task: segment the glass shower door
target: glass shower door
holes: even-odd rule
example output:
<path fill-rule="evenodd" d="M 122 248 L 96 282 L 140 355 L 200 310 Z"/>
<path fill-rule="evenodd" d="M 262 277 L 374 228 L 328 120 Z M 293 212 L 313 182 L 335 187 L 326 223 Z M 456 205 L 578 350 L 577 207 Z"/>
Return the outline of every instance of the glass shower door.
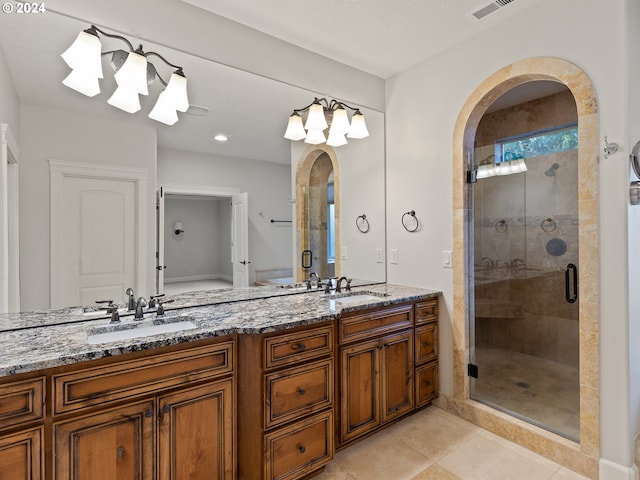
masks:
<path fill-rule="evenodd" d="M 506 165 L 494 164 L 494 158 L 484 163 L 494 170 L 494 175 L 481 178 L 473 185 L 474 315 L 470 335 L 472 341 L 470 374 L 472 398 L 573 440 L 579 440 L 579 405 L 578 276 L 578 220 L 577 146 L 569 145 L 566 149 L 531 151 L 530 145 L 535 144 L 537 136 L 531 136 L 517 140 L 529 148 L 526 155 L 510 155 L 501 151 L 507 143 L 475 148 L 475 159 L 500 157 Z M 521 157 L 527 169 L 505 168 Z"/>

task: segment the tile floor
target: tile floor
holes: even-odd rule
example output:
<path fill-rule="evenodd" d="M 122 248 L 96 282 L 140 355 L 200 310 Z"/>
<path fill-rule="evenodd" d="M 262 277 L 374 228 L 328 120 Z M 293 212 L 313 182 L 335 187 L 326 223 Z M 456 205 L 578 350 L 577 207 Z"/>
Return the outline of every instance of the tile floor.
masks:
<path fill-rule="evenodd" d="M 501 438 L 435 406 L 430 406 L 381 432 L 337 453 L 334 459 L 323 471 L 312 480 L 515 480 L 586 480 L 586 478 L 518 445 Z"/>
<path fill-rule="evenodd" d="M 221 279 L 214 279 L 210 280 L 189 281 L 169 283 L 171 282 L 165 282 L 164 289 L 164 293 L 167 295 L 174 295 L 185 292 L 204 290 L 208 290 L 228 288 L 233 288 L 233 282 Z"/>
<path fill-rule="evenodd" d="M 517 414 L 526 420 L 576 441 L 579 441 L 580 413 L 579 368 L 510 350 L 476 346 L 476 362 L 480 371 L 479 378 L 471 383 L 473 398 Z"/>

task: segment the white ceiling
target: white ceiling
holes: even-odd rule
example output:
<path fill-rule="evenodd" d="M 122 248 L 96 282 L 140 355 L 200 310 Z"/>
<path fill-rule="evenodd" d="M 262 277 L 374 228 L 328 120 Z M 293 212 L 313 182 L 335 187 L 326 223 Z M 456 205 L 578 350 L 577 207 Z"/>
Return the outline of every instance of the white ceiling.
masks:
<path fill-rule="evenodd" d="M 144 122 L 158 127 L 158 142 L 161 147 L 284 163 L 290 163 L 290 142 L 282 137 L 291 109 L 309 104 L 314 94 L 304 89 L 285 84 L 146 41 L 145 51 L 160 51 L 169 61 L 183 66 L 189 80 L 189 103 L 209 107 L 209 113 L 203 117 L 180 114 L 180 121 L 172 127 L 161 125 L 145 117 L 160 90 L 160 85 L 151 85 L 149 98 L 143 99 L 142 111 L 132 116 L 107 105 L 106 101 L 115 88 L 113 76 L 107 73 L 101 83 L 102 93 L 90 99 L 61 85 L 69 70 L 59 56 L 72 42 L 79 31 L 94 23 L 151 39 L 162 39 L 170 26 L 184 18 L 193 19 L 194 9 L 204 19 L 214 13 L 307 49 L 382 77 L 388 77 L 485 29 L 490 28 L 542 0 L 517 0 L 479 22 L 470 21 L 466 14 L 487 2 L 477 0 L 139 0 L 127 0 L 56 0 L 57 13 L 22 15 L 0 14 L 0 42 L 21 103 L 110 117 L 120 121 Z M 211 138 L 218 133 L 225 133 L 230 140 L 222 145 Z M 102 38 L 104 49 L 121 48 L 119 43 Z M 155 62 L 160 72 L 163 64 Z M 192 36 L 199 39 L 197 30 Z M 46 7 L 54 8 L 53 2 Z M 128 37 L 135 42 L 133 34 Z"/>
<path fill-rule="evenodd" d="M 486 29 L 493 28 L 498 24 L 534 5 L 542 0 L 516 0 L 479 21 L 472 19 L 468 14 L 491 0 L 268 0 L 181 0 L 187 3 L 253 28 L 290 43 L 383 78 L 388 78 Z"/>

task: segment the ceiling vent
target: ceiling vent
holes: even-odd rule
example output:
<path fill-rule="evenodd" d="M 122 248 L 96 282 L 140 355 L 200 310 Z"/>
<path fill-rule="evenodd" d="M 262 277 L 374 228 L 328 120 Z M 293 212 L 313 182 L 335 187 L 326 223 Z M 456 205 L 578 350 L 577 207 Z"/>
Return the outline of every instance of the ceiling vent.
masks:
<path fill-rule="evenodd" d="M 499 10 L 504 7 L 516 1 L 514 0 L 494 0 L 479 7 L 466 14 L 475 21 L 479 21 Z"/>

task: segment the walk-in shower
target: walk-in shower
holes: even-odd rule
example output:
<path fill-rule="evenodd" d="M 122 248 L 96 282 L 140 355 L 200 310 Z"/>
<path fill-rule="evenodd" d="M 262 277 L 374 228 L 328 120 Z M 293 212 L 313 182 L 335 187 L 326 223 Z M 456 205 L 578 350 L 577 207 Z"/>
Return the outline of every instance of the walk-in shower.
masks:
<path fill-rule="evenodd" d="M 498 174 L 480 179 L 473 185 L 474 313 L 470 335 L 473 343 L 470 367 L 472 398 L 573 440 L 579 440 L 580 427 L 579 350 L 579 322 L 577 273 L 578 265 L 578 138 L 575 106 L 560 114 L 554 106 L 567 104 L 568 91 L 485 114 L 477 129 L 474 157 L 479 161 L 494 154 Z M 505 168 L 504 163 L 525 162 L 526 170 Z"/>

